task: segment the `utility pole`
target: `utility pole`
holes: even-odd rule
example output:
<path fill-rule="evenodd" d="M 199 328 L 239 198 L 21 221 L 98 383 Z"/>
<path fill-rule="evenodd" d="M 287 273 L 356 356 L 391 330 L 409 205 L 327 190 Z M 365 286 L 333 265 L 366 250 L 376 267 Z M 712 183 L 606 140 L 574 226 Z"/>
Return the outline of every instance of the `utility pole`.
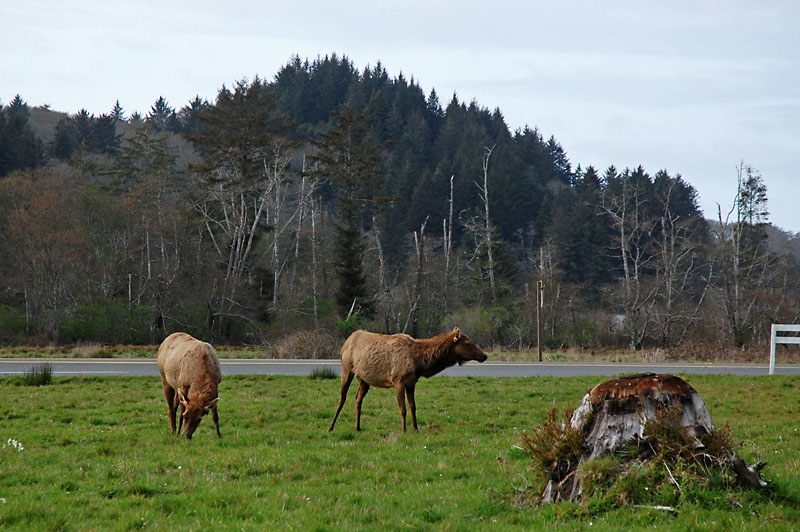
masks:
<path fill-rule="evenodd" d="M 541 327 L 541 318 L 543 303 L 543 281 L 538 279 L 537 284 L 536 310 L 537 328 L 537 340 L 538 358 L 539 362 L 543 362 L 542 350 Z"/>

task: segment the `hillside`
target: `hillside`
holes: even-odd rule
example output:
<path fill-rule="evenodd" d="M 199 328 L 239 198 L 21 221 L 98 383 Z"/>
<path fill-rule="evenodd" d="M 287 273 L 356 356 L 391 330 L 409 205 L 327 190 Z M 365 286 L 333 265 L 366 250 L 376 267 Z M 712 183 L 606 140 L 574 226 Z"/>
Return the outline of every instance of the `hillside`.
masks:
<path fill-rule="evenodd" d="M 547 346 L 688 349 L 707 342 L 721 348 L 757 346 L 766 341 L 770 321 L 793 322 L 798 300 L 798 237 L 767 226 L 764 180 L 743 164 L 742 203 L 746 221 L 737 240 L 703 219 L 692 184 L 666 169 L 573 167 L 559 141 L 533 127 L 510 132 L 501 111 L 422 91 L 417 81 L 389 77 L 381 64 L 358 71 L 347 58 L 333 55 L 310 62 L 295 58 L 268 80 L 240 80 L 220 90 L 213 103 L 195 99 L 176 109 L 160 97 L 145 116 L 127 116 L 119 106 L 100 116 L 28 108 L 20 97 L 4 107 L 0 131 L 0 179 L 1 229 L 0 341 L 35 339 L 54 342 L 155 343 L 176 328 L 227 343 L 285 342 L 309 346 L 360 327 L 424 337 L 458 325 L 480 344 L 527 348 L 536 340 L 535 285 L 544 284 L 542 336 Z"/>

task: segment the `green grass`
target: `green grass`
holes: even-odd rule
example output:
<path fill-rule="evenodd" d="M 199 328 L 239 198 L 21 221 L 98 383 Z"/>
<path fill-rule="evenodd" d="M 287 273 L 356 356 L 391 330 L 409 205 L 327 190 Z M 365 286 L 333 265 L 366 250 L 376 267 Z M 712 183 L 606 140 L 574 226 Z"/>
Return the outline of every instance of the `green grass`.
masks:
<path fill-rule="evenodd" d="M 534 428 L 552 404 L 574 407 L 598 378 L 436 378 L 419 382 L 416 394 L 420 432 L 403 434 L 393 392 L 373 388 L 364 400 L 361 433 L 354 432 L 354 386 L 333 433 L 326 432 L 338 397 L 339 380 L 258 376 L 223 378 L 219 408 L 222 439 L 217 441 L 210 418 L 203 421 L 191 442 L 170 435 L 159 378 L 55 378 L 50 386 L 33 388 L 22 385 L 22 377 L 0 378 L 0 530 L 311 530 L 432 529 L 565 530 L 642 529 L 697 530 L 792 530 L 800 520 L 800 436 L 796 430 L 800 412 L 800 377 L 684 376 L 705 398 L 717 426 L 729 422 L 735 439 L 743 441 L 738 453 L 753 463 L 760 458 L 769 463 L 764 473 L 775 482 L 765 494 L 742 488 L 684 489 L 689 495 L 679 500 L 677 515 L 651 509 L 599 504 L 560 503 L 538 507 L 532 504 L 545 482 L 532 471 L 530 460 L 520 448 L 522 430 Z M 11 438 L 25 448 L 1 446 Z M 739 501 L 741 508 L 732 508 L 731 500 Z"/>
<path fill-rule="evenodd" d="M 52 365 L 45 363 L 43 364 L 35 364 L 24 374 L 23 381 L 27 386 L 38 386 L 49 385 L 52 381 Z"/>

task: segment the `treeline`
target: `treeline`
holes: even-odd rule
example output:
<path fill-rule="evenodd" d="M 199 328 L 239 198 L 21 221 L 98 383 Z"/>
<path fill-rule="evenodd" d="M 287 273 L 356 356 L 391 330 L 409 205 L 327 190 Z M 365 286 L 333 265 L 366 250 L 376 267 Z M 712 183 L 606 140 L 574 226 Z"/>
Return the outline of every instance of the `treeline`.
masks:
<path fill-rule="evenodd" d="M 696 190 L 679 175 L 661 170 L 652 175 L 642 168 L 573 168 L 559 141 L 529 127 L 510 133 L 502 114 L 453 97 L 444 105 L 434 89 L 426 96 L 414 79 L 390 78 L 381 64 L 358 71 L 349 59 L 335 55 L 308 62 L 296 57 L 270 80 L 243 80 L 221 89 L 213 103 L 196 98 L 178 110 L 160 97 L 147 114 L 126 116 L 120 103 L 99 118 L 84 111 L 60 119 L 47 143 L 34 130 L 27 104 L 19 96 L 0 110 L 0 342 L 156 343 L 173 330 L 186 330 L 219 343 L 273 343 L 308 330 L 343 335 L 356 327 L 426 336 L 457 324 L 483 345 L 525 349 L 536 343 L 536 281 L 543 281 L 543 337 L 547 347 L 615 347 L 680 349 L 746 347 L 766 341 L 770 323 L 798 321 L 798 260 L 769 246 L 766 186 L 760 173 L 742 163 L 731 179 L 734 208 L 707 221 L 698 207 Z"/>

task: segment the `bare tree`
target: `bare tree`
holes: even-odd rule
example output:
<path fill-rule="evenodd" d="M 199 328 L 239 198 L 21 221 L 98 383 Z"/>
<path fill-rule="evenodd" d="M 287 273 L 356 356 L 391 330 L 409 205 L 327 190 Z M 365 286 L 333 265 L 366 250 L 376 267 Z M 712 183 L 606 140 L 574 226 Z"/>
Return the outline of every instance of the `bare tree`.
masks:
<path fill-rule="evenodd" d="M 205 158 L 193 167 L 203 177 L 205 186 L 199 191 L 202 195 L 195 205 L 224 272 L 215 282 L 209 302 L 208 331 L 213 334 L 216 316 L 227 316 L 250 323 L 254 306 L 261 303 L 253 297 L 254 290 L 243 290 L 246 285 L 263 286 L 266 275 L 258 263 L 254 248 L 261 235 L 271 228 L 274 232 L 272 252 L 273 282 L 272 304 L 274 308 L 281 272 L 279 237 L 286 226 L 281 217 L 285 191 L 285 171 L 288 166 L 292 145 L 284 140 L 285 118 L 276 113 L 276 101 L 260 79 L 251 83 L 237 82 L 233 92 L 224 87 L 217 96 L 216 103 L 197 117 L 204 125 L 190 139 L 204 151 Z"/>
<path fill-rule="evenodd" d="M 449 219 L 443 219 L 443 242 L 444 264 L 444 273 L 442 287 L 442 311 L 446 314 L 448 310 L 449 296 L 449 289 L 450 273 L 452 250 L 452 239 L 454 208 L 454 175 L 450 176 Z"/>
<path fill-rule="evenodd" d="M 744 347 L 755 332 L 754 312 L 759 294 L 765 290 L 774 271 L 771 266 L 775 258 L 766 251 L 766 237 L 762 225 L 766 223 L 768 213 L 766 209 L 766 187 L 760 174 L 751 167 L 741 162 L 737 167 L 737 190 L 732 207 L 723 220 L 721 208 L 718 204 L 717 250 L 723 284 L 722 294 L 728 331 L 737 347 Z"/>
<path fill-rule="evenodd" d="M 63 316 L 67 310 L 75 306 L 78 293 L 84 284 L 89 282 L 91 254 L 80 219 L 79 204 L 76 200 L 73 188 L 69 186 L 74 176 L 64 175 L 58 169 L 44 168 L 40 170 L 27 171 L 4 178 L 0 184 L 0 202 L 4 207 L 3 217 L 6 225 L 0 237 L 0 242 L 11 255 L 6 258 L 12 265 L 13 284 L 24 294 L 26 315 L 29 325 L 37 325 L 45 331 L 51 341 L 59 343 Z"/>
<path fill-rule="evenodd" d="M 659 288 L 658 298 L 660 303 L 655 312 L 654 318 L 660 331 L 660 342 L 663 347 L 668 347 L 682 343 L 691 325 L 699 320 L 699 312 L 711 282 L 713 271 L 713 263 L 702 264 L 699 255 L 700 242 L 697 233 L 698 225 L 696 220 L 683 219 L 671 208 L 673 196 L 681 179 L 677 178 L 668 178 L 666 189 L 658 199 L 662 205 L 662 214 L 657 224 L 660 231 L 660 237 L 655 241 L 657 261 L 656 265 Z M 692 283 L 698 279 L 704 282 L 699 298 L 692 290 Z M 703 273 L 705 267 L 708 271 Z"/>
<path fill-rule="evenodd" d="M 414 231 L 414 241 L 416 257 L 416 271 L 414 281 L 413 290 L 409 302 L 409 310 L 406 322 L 402 332 L 406 332 L 410 321 L 412 327 L 411 334 L 414 338 L 418 336 L 418 317 L 422 296 L 422 288 L 426 258 L 424 250 L 425 244 L 425 230 L 428 219 L 427 216 L 425 220 L 421 225 L 419 232 Z"/>
<path fill-rule="evenodd" d="M 488 182 L 488 174 L 489 160 L 496 145 L 494 145 L 490 148 L 486 148 L 486 154 L 482 162 L 483 174 L 483 186 L 477 185 L 479 190 L 479 194 L 484 206 L 485 236 L 485 244 L 488 260 L 488 274 L 490 283 L 491 297 L 492 304 L 496 304 L 496 291 L 493 252 L 492 230 L 490 220 Z"/>
<path fill-rule="evenodd" d="M 489 159 L 494 149 L 494 145 L 492 148 L 486 148 L 486 154 L 482 162 L 483 172 L 483 184 L 475 182 L 483 208 L 477 215 L 469 216 L 462 210 L 459 215 L 459 220 L 473 239 L 474 243 L 473 252 L 467 263 L 475 268 L 481 280 L 489 279 L 489 296 L 492 304 L 496 303 L 496 293 L 494 251 L 495 241 L 493 237 L 494 228 L 491 223 L 490 218 L 488 187 L 488 171 Z M 486 259 L 485 267 L 482 263 L 484 258 Z"/>
<path fill-rule="evenodd" d="M 393 323 L 396 311 L 395 307 L 394 286 L 390 285 L 387 275 L 386 263 L 381 242 L 381 234 L 377 220 L 373 215 L 373 230 L 378 260 L 378 275 L 379 285 L 378 294 L 383 296 L 385 299 L 383 306 L 384 317 L 383 315 L 385 330 L 386 334 L 390 334 L 394 328 Z M 399 331 L 399 322 L 396 327 Z"/>
<path fill-rule="evenodd" d="M 267 188 L 272 192 L 266 197 L 269 199 L 266 211 L 266 217 L 272 228 L 273 238 L 271 246 L 271 259 L 273 276 L 272 309 L 277 310 L 282 276 L 290 254 L 282 259 L 280 249 L 281 236 L 298 214 L 302 220 L 303 200 L 302 195 L 305 191 L 301 190 L 299 201 L 294 205 L 288 220 L 284 221 L 282 215 L 285 209 L 291 182 L 287 175 L 293 152 L 293 144 L 280 140 L 274 143 L 268 157 L 264 159 L 264 174 L 268 182 Z"/>
<path fill-rule="evenodd" d="M 625 317 L 625 329 L 631 350 L 635 350 L 640 348 L 646 336 L 658 288 L 647 282 L 645 275 L 648 264 L 652 259 L 650 247 L 652 243 L 653 220 L 648 219 L 644 205 L 645 201 L 644 192 L 637 183 L 632 182 L 628 175 L 617 177 L 613 186 L 606 186 L 602 198 L 601 209 L 609 218 L 617 234 L 614 247 L 618 250 L 623 267 L 622 288 L 622 307 Z"/>

